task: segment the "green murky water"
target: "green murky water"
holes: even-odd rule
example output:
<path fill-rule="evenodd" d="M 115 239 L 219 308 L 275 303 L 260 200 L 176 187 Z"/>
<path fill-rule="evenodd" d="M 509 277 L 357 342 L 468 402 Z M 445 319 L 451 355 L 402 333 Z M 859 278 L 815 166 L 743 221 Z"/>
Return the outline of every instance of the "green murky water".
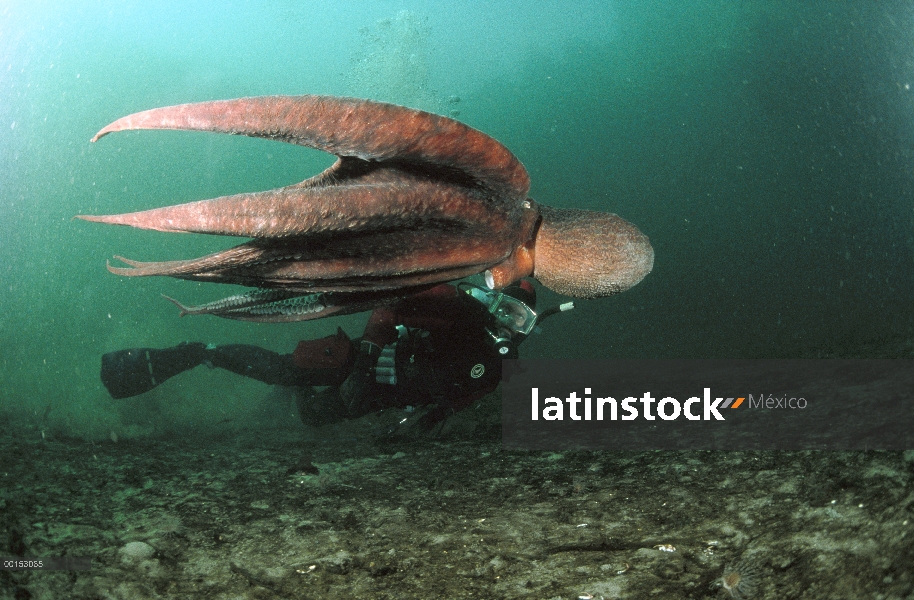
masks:
<path fill-rule="evenodd" d="M 87 139 L 112 119 L 137 110 L 187 101 L 282 93 L 346 94 L 394 101 L 458 116 L 504 142 L 522 159 L 532 175 L 532 197 L 547 204 L 614 210 L 648 233 L 658 256 L 651 277 L 625 295 L 581 304 L 576 314 L 525 345 L 526 356 L 595 357 L 791 356 L 910 338 L 914 206 L 909 156 L 913 134 L 909 13 L 885 6 L 724 2 L 538 5 L 373 4 L 277 3 L 261 8 L 230 5 L 219 11 L 194 2 L 150 8 L 140 4 L 87 8 L 61 3 L 6 7 L 0 18 L 0 235 L 2 292 L 0 380 L 7 395 L 3 410 L 54 408 L 47 420 L 81 435 L 105 434 L 118 423 L 95 376 L 97 355 L 127 345 L 169 345 L 187 339 L 260 343 L 285 352 L 299 338 L 325 334 L 335 323 L 259 327 L 199 318 L 180 320 L 159 292 L 195 301 L 217 298 L 223 291 L 183 281 L 124 281 L 105 272 L 104 261 L 116 253 L 139 259 L 179 258 L 230 245 L 230 240 L 107 228 L 70 220 L 74 214 L 124 211 L 293 183 L 329 164 L 328 156 L 268 141 L 174 132 L 129 133 L 90 146 Z M 200 404 L 214 386 L 183 383 Z"/>

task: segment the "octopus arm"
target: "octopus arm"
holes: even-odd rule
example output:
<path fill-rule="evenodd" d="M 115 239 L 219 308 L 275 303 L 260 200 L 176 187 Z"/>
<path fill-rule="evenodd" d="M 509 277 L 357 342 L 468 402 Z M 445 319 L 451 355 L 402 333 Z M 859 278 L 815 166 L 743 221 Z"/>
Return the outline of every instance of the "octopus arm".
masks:
<path fill-rule="evenodd" d="M 153 109 L 126 116 L 111 123 L 96 134 L 93 142 L 112 132 L 139 129 L 168 129 L 206 131 L 272 139 L 318 149 L 338 156 L 388 164 L 395 167 L 416 170 L 444 170 L 488 191 L 493 200 L 516 202 L 524 200 L 529 190 L 529 176 L 520 161 L 503 145 L 489 136 L 460 122 L 426 112 L 390 104 L 358 99 L 309 95 L 305 96 L 271 96 L 186 104 Z M 343 168 L 337 174 L 348 174 Z"/>

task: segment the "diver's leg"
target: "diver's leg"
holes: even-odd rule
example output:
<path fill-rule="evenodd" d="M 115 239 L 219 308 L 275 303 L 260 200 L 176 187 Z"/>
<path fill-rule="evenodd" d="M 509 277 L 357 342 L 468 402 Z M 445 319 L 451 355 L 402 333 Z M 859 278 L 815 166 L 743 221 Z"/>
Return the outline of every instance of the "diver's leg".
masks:
<path fill-rule="evenodd" d="M 184 343 L 168 349 L 138 348 L 107 353 L 102 356 L 101 373 L 101 380 L 113 398 L 120 399 L 135 396 L 151 390 L 167 379 L 182 372 L 195 367 L 204 362 L 207 353 L 206 346 L 201 343 Z"/>
<path fill-rule="evenodd" d="M 102 356 L 101 380 L 113 398 L 118 399 L 128 398 L 150 391 L 169 378 L 204 363 L 250 377 L 271 385 L 294 386 L 316 386 L 339 385 L 348 373 L 348 369 L 332 368 L 304 368 L 297 365 L 291 354 L 284 355 L 251 345 L 227 345 L 211 347 L 195 342 L 164 349 L 138 348 L 111 352 Z"/>
<path fill-rule="evenodd" d="M 208 348 L 206 352 L 206 361 L 213 366 L 220 368 L 273 385 L 294 387 L 338 385 L 345 376 L 347 372 L 332 368 L 303 368 L 298 365 L 291 354 L 281 354 L 252 345 L 230 344 Z"/>

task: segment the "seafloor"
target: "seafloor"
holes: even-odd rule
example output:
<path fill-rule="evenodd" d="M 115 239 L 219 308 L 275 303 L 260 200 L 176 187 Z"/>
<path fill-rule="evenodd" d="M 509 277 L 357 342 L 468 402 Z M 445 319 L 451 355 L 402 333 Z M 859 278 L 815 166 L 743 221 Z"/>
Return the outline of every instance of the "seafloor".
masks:
<path fill-rule="evenodd" d="M 740 575 L 727 577 L 735 597 L 778 599 L 914 599 L 914 452 L 715 452 L 549 453 L 505 451 L 499 442 L 496 399 L 491 397 L 432 436 L 404 428 L 389 432 L 402 414 L 382 415 L 318 431 L 291 428 L 211 436 L 177 435 L 91 443 L 0 425 L 0 543 L 3 556 L 91 556 L 91 571 L 0 571 L 0 594 L 15 599 L 274 598 L 661 598 L 692 599 L 732 597 L 720 581 L 727 565 L 735 565 Z"/>

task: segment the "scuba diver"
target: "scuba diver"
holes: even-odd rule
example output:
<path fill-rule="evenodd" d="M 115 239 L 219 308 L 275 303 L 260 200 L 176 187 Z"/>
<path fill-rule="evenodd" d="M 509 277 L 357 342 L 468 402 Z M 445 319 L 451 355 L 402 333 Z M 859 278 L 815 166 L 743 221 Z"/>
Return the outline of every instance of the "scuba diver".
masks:
<path fill-rule="evenodd" d="M 474 403 L 478 399 L 496 389 L 502 378 L 502 358 L 517 358 L 517 347 L 546 317 L 574 307 L 570 302 L 537 314 L 535 289 L 525 280 L 501 290 L 491 290 L 464 282 L 454 285 L 442 284 L 372 311 L 362 337 L 354 343 L 340 328 L 335 336 L 300 342 L 292 354 L 281 354 L 252 345 L 209 345 L 186 342 L 168 349 L 138 348 L 107 353 L 102 357 L 101 380 L 114 399 L 127 398 L 149 391 L 173 376 L 202 364 L 227 370 L 268 384 L 300 388 L 296 395 L 300 420 L 309 425 L 318 426 L 356 418 L 388 408 L 435 406 L 421 417 L 420 424 L 430 427 Z M 314 386 L 327 388 L 316 392 Z"/>

